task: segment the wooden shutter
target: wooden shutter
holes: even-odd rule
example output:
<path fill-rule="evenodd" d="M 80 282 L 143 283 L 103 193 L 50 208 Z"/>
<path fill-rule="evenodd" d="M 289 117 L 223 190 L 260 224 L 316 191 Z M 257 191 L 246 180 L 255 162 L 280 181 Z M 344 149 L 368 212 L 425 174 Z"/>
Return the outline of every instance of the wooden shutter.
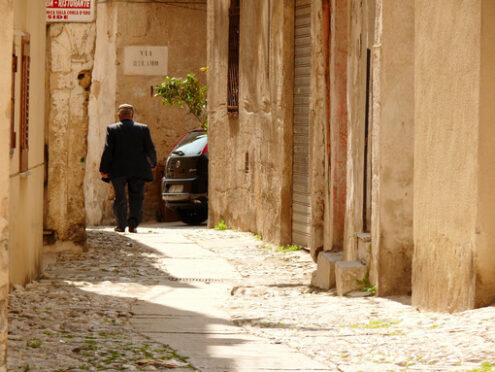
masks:
<path fill-rule="evenodd" d="M 228 62 L 228 97 L 227 108 L 228 112 L 238 112 L 239 92 L 239 55 L 240 33 L 240 0 L 231 0 L 229 12 L 229 29 Z"/>
<path fill-rule="evenodd" d="M 29 131 L 29 96 L 30 74 L 30 45 L 29 36 L 23 36 L 21 40 L 21 74 L 20 119 L 20 172 L 24 172 L 28 170 Z"/>
<path fill-rule="evenodd" d="M 11 94 L 11 121 L 10 140 L 11 158 L 13 155 L 13 151 L 16 147 L 16 143 L 15 120 L 15 80 L 16 76 L 18 59 L 14 51 L 12 57 L 12 71 Z"/>

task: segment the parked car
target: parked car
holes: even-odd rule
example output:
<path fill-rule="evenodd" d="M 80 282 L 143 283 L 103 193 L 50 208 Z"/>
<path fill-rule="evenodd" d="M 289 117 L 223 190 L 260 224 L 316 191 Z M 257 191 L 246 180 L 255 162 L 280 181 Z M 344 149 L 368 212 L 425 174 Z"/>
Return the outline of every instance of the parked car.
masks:
<path fill-rule="evenodd" d="M 194 225 L 202 224 L 208 217 L 208 156 L 207 133 L 202 129 L 196 129 L 185 134 L 174 147 L 168 157 L 165 169 L 165 174 L 162 180 L 162 197 L 165 202 L 167 207 L 175 212 L 181 221 L 187 224 Z"/>

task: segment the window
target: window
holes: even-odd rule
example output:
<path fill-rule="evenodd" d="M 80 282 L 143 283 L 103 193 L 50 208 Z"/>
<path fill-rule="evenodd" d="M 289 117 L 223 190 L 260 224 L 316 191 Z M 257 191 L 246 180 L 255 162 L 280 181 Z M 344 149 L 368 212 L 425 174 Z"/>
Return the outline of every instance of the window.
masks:
<path fill-rule="evenodd" d="M 228 112 L 234 113 L 238 112 L 239 108 L 239 61 L 240 27 L 240 0 L 231 0 L 229 12 L 229 23 L 228 68 L 228 97 L 227 108 Z"/>
<path fill-rule="evenodd" d="M 15 120 L 15 80 L 16 76 L 18 59 L 15 53 L 15 45 L 12 56 L 12 71 L 11 94 L 11 116 L 10 139 L 10 157 L 13 157 L 14 153 L 14 149 L 16 148 L 16 143 Z"/>
<path fill-rule="evenodd" d="M 30 45 L 29 36 L 23 36 L 21 40 L 21 74 L 20 119 L 20 172 L 24 172 L 28 170 L 29 131 L 29 96 L 30 74 Z"/>

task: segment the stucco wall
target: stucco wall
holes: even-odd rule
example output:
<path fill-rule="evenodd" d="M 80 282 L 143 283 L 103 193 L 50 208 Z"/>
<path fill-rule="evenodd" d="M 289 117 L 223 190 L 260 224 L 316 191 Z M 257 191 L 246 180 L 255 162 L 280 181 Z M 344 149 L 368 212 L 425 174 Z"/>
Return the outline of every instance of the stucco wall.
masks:
<path fill-rule="evenodd" d="M 9 225 L 8 226 L 9 214 L 9 166 L 10 132 L 8 123 L 10 123 L 11 114 L 11 82 L 13 27 L 13 1 L 5 1 L 0 3 L 0 12 L 3 16 L 3 25 L 0 31 L 0 105 L 1 121 L 5 124 L 0 127 L 0 184 L 3 185 L 0 189 L 0 322 L 2 326 L 0 329 L 0 371 L 6 371 L 7 324 L 7 305 L 9 286 L 8 253 Z"/>
<path fill-rule="evenodd" d="M 10 162 L 10 178 L 9 263 L 11 284 L 24 284 L 38 277 L 41 270 L 41 255 L 43 240 L 43 203 L 44 157 L 45 95 L 45 9 L 44 2 L 31 2 L 27 0 L 20 0 L 14 2 L 14 27 L 18 32 L 30 33 L 30 50 L 31 60 L 30 64 L 29 141 L 28 171 L 19 175 L 19 105 L 16 106 L 16 115 L 17 147 Z"/>
<path fill-rule="evenodd" d="M 347 169 L 346 215 L 345 224 L 344 254 L 346 260 L 353 260 L 357 258 L 357 248 L 355 234 L 363 230 L 363 204 L 364 196 L 363 192 L 364 174 L 365 121 L 366 105 L 366 82 L 367 48 L 372 47 L 374 39 L 373 34 L 374 21 L 372 3 L 359 0 L 351 0 L 349 7 L 349 26 L 350 32 L 348 54 L 348 88 L 347 92 L 348 116 Z"/>
<path fill-rule="evenodd" d="M 477 246 L 475 258 L 476 276 L 476 289 L 475 306 L 483 306 L 495 303 L 495 250 L 494 246 L 495 238 L 495 199 L 493 188 L 495 181 L 495 127 L 493 123 L 495 116 L 495 106 L 492 101 L 495 94 L 495 68 L 494 64 L 495 58 L 495 2 L 488 0 L 482 0 L 481 35 L 481 72 L 480 95 L 480 112 L 479 149 L 478 153 L 479 161 L 479 178 L 478 185 L 479 191 L 477 235 L 476 242 Z"/>
<path fill-rule="evenodd" d="M 113 196 L 110 188 L 100 180 L 99 165 L 106 134 L 106 126 L 117 120 L 115 115 L 116 97 L 116 62 L 117 5 L 112 3 L 98 3 L 96 11 L 96 35 L 94 63 L 88 109 L 89 113 L 86 165 L 84 183 L 84 188 L 86 211 L 86 224 L 91 225 L 98 225 L 106 218 L 109 222 L 112 217 L 111 202 Z"/>
<path fill-rule="evenodd" d="M 106 126 L 117 121 L 116 110 L 120 103 L 132 103 L 136 108 L 136 121 L 148 124 L 157 150 L 159 164 L 163 165 L 172 147 L 186 131 L 198 127 L 198 122 L 183 109 L 163 106 L 158 98 L 152 96 L 152 88 L 163 80 L 164 76 L 124 75 L 124 47 L 133 45 L 160 46 L 168 46 L 168 75 L 182 77 L 193 71 L 206 83 L 206 79 L 199 70 L 206 65 L 206 8 L 199 6 L 195 9 L 188 9 L 161 4 L 141 3 L 106 3 L 97 5 L 97 29 L 95 63 L 89 108 L 88 157 L 85 182 L 86 196 L 87 221 L 90 225 L 114 221 L 111 209 L 112 189 L 109 185 L 102 183 L 98 171 L 99 161 L 103 148 Z M 159 182 L 147 183 L 145 201 L 144 218 L 148 220 L 154 218 L 160 202 Z"/>
<path fill-rule="evenodd" d="M 343 250 L 346 198 L 347 135 L 347 119 L 348 115 L 347 104 L 347 72 L 348 32 L 349 6 L 347 0 L 332 0 L 331 4 L 330 41 L 331 48 L 330 57 L 330 126 L 327 130 L 326 136 L 327 140 L 327 146 L 330 145 L 330 156 L 325 159 L 325 189 L 325 211 L 324 250 Z"/>
<path fill-rule="evenodd" d="M 312 43 L 311 84 L 309 122 L 310 151 L 309 156 L 310 171 L 309 181 L 311 197 L 311 227 L 310 248 L 313 253 L 322 249 L 324 244 L 324 238 L 325 190 L 325 159 L 327 155 L 326 136 L 326 131 L 329 125 L 330 96 L 329 87 L 330 74 L 329 70 L 330 58 L 330 5 L 328 0 L 313 0 L 311 4 L 311 35 Z"/>
<path fill-rule="evenodd" d="M 85 244 L 85 224 L 86 220 L 83 185 L 87 152 L 88 104 L 93 64 L 96 29 L 95 23 L 55 23 L 48 26 L 47 36 L 48 112 L 47 126 L 48 168 L 44 229 L 55 231 L 57 241 L 70 241 L 80 245 Z"/>
<path fill-rule="evenodd" d="M 413 203 L 414 145 L 414 1 L 410 0 L 398 2 L 394 0 L 379 0 L 377 10 L 377 24 L 373 63 L 373 102 L 372 171 L 373 178 L 372 189 L 372 259 L 371 276 L 377 287 L 377 293 L 382 296 L 399 293 L 407 293 L 411 287 L 411 265 L 413 249 Z"/>
<path fill-rule="evenodd" d="M 210 158 L 210 227 L 224 219 L 229 226 L 261 233 L 264 239 L 282 244 L 290 242 L 291 179 L 292 171 L 292 99 L 293 71 L 293 29 L 294 1 L 255 1 L 248 4 L 241 1 L 240 52 L 240 88 L 238 117 L 227 115 L 226 102 L 228 48 L 228 0 L 208 2 L 208 27 L 209 103 L 208 107 L 210 118 L 209 140 Z"/>
<path fill-rule="evenodd" d="M 480 35 L 481 1 L 439 0 L 433 2 L 428 0 L 417 0 L 415 12 L 415 162 L 414 185 L 414 220 L 413 293 L 412 300 L 414 305 L 433 310 L 455 311 L 473 308 L 475 295 L 475 250 L 479 228 L 477 221 L 477 206 L 479 202 L 477 190 L 478 178 L 479 131 L 480 79 Z"/>

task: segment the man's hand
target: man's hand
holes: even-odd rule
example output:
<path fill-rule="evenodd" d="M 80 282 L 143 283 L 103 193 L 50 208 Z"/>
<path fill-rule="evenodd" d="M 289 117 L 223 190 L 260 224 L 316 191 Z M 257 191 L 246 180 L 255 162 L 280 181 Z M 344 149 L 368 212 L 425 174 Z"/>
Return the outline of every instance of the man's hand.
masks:
<path fill-rule="evenodd" d="M 100 173 L 103 179 L 104 178 L 109 178 L 109 175 L 107 173 L 101 172 Z"/>

